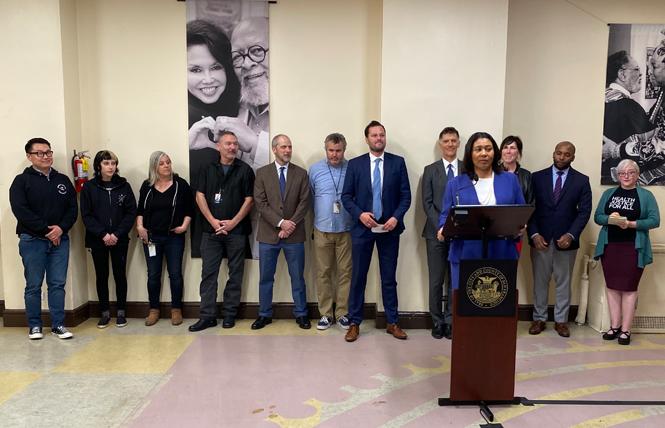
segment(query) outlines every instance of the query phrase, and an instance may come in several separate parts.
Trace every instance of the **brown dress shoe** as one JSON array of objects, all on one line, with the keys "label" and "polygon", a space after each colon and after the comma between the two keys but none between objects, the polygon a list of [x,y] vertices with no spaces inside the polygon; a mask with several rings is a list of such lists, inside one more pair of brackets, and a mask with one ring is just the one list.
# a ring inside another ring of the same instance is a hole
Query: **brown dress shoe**
[{"label": "brown dress shoe", "polygon": [[568,337],[570,336],[570,332],[567,323],[555,323],[555,331],[562,337]]},{"label": "brown dress shoe", "polygon": [[398,339],[403,340],[407,339],[408,335],[396,324],[388,324],[387,326],[386,333],[391,334],[396,338]]},{"label": "brown dress shoe", "polygon": [[534,335],[540,334],[542,331],[546,329],[546,323],[543,321],[533,321],[529,329],[529,334]]},{"label": "brown dress shoe", "polygon": [[355,324],[352,323],[347,331],[345,335],[345,340],[348,342],[353,342],[358,339],[359,333],[359,325]]},{"label": "brown dress shoe", "polygon": [[171,321],[172,325],[176,326],[182,324],[183,321],[182,310],[177,308],[172,308],[171,311]]},{"label": "brown dress shoe", "polygon": [[148,317],[145,320],[145,325],[147,326],[151,326],[157,323],[159,319],[160,315],[160,313],[159,309],[151,309],[150,308]]}]

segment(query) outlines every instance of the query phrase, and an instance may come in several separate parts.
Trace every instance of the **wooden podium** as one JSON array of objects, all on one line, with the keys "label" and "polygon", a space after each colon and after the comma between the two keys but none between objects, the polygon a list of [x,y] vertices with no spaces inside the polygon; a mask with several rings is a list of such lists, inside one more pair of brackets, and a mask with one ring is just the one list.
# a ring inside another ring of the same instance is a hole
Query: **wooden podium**
[{"label": "wooden podium", "polygon": [[453,332],[451,364],[450,398],[439,398],[439,405],[478,405],[493,418],[487,404],[520,404],[520,399],[514,397],[518,294],[516,288],[517,260],[488,259],[488,242],[495,239],[513,239],[525,225],[534,209],[528,205],[500,205],[496,206],[461,206],[453,207],[444,227],[444,236],[451,239],[482,240],[482,258],[460,261],[459,283],[453,294]]}]

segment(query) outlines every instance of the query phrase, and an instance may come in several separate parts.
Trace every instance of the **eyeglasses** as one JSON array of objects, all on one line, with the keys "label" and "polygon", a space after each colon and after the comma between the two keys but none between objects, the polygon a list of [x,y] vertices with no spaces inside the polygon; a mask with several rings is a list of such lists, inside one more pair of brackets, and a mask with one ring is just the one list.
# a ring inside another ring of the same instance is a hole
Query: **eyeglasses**
[{"label": "eyeglasses", "polygon": [[248,48],[247,53],[243,53],[239,51],[232,51],[232,60],[233,66],[237,68],[242,67],[247,57],[256,63],[260,63],[264,61],[268,50],[258,45],[253,45]]},{"label": "eyeglasses", "polygon": [[51,150],[47,150],[49,151],[43,151],[29,152],[30,155],[35,155],[39,158],[50,157],[52,157],[54,152]]},{"label": "eyeglasses", "polygon": [[640,72],[640,68],[639,67],[631,68],[627,68],[621,67],[622,70],[629,71],[635,71]]},{"label": "eyeglasses", "polygon": [[618,176],[623,177],[636,176],[638,175],[636,171],[623,171],[625,172],[620,172],[619,171]]}]

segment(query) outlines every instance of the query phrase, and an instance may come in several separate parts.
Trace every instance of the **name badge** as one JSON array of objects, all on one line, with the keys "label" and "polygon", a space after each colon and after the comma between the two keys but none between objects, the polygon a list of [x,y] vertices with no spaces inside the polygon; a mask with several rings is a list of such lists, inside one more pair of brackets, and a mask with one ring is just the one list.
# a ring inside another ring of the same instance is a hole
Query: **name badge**
[{"label": "name badge", "polygon": [[149,243],[148,246],[148,253],[149,257],[155,257],[156,255],[156,247],[154,243]]},{"label": "name badge", "polygon": [[333,213],[335,214],[339,214],[341,210],[341,205],[340,201],[335,201],[333,204]]},{"label": "name badge", "polygon": [[222,200],[222,194],[220,193],[216,193],[214,196],[214,203],[216,204],[220,204]]}]

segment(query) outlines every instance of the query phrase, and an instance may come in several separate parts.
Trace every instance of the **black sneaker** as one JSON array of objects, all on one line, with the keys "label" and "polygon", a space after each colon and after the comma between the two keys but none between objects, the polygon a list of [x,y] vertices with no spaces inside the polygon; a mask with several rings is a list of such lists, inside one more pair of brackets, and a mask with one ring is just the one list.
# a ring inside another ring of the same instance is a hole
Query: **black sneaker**
[{"label": "black sneaker", "polygon": [[116,327],[120,328],[125,327],[128,323],[126,317],[123,315],[118,315],[116,321]]},{"label": "black sneaker", "polygon": [[52,328],[52,334],[57,336],[58,338],[63,339],[68,339],[73,338],[73,334],[67,329],[63,326],[57,326],[59,327]]},{"label": "black sneaker", "polygon": [[97,328],[102,329],[107,328],[110,322],[110,316],[105,314],[103,314],[97,324]]},{"label": "black sneaker", "polygon": [[42,327],[41,327],[36,326],[29,329],[29,334],[28,336],[30,340],[39,340],[43,338]]}]

